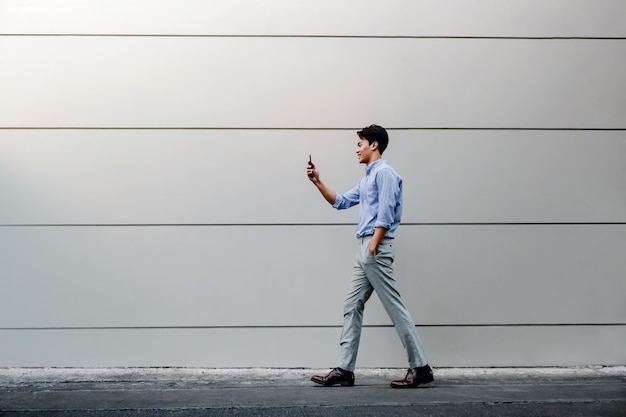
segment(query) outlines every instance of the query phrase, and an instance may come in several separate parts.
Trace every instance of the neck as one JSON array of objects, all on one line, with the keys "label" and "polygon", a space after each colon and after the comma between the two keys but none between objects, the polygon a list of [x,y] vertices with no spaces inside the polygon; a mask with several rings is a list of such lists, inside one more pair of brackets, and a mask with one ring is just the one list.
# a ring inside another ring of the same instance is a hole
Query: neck
[{"label": "neck", "polygon": [[371,159],[370,160],[366,162],[366,167],[370,166],[370,165],[379,160],[382,159],[382,155],[378,154],[377,155],[373,155]]}]

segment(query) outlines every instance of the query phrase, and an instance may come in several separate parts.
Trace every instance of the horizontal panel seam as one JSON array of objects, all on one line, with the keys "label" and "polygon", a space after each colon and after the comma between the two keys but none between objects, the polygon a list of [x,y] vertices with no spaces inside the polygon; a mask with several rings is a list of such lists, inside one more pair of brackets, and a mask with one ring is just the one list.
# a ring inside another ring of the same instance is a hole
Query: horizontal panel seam
[{"label": "horizontal panel seam", "polygon": [[[0,126],[0,130],[105,130],[120,130],[124,131],[141,130],[166,130],[183,131],[187,130],[230,131],[338,131],[349,131],[361,129],[363,127],[232,127],[218,126],[212,127],[208,126],[188,127],[163,126],[157,127],[137,126],[117,127],[113,126],[109,127],[99,126],[42,126],[38,127],[32,126]],[[626,131],[626,127],[605,128],[601,127],[428,127],[386,127],[386,130],[395,131],[413,131],[411,130],[435,131],[439,130],[444,131]]]},{"label": "horizontal panel seam", "polygon": [[279,38],[334,39],[412,39],[419,40],[423,39],[430,40],[444,39],[461,40],[534,40],[561,41],[598,40],[617,41],[626,40],[626,37],[620,36],[483,36],[461,35],[386,35],[330,34],[326,35],[316,34],[181,34],[165,33],[161,34],[151,33],[0,33],[0,36],[7,37],[134,37],[157,38]]},{"label": "horizontal panel seam", "polygon": [[[0,327],[0,331],[44,331],[87,330],[224,330],[257,329],[339,329],[343,326],[338,325],[260,325],[256,326],[252,325],[212,326],[73,326],[29,327]],[[616,322],[618,323],[519,323],[503,324],[505,323],[485,324],[416,324],[415,328],[477,328],[500,327],[617,327],[626,326],[626,323]],[[363,325],[364,328],[394,328],[392,324],[386,325]]]},{"label": "horizontal panel seam", "polygon": [[[1,228],[16,228],[23,227],[27,228],[48,227],[307,227],[330,226],[355,226],[357,223],[161,223],[113,223],[109,224],[99,223],[82,223],[34,224],[0,224]],[[402,226],[565,226],[626,225],[626,222],[476,222],[468,223],[458,222],[450,223],[452,222],[441,223],[434,222],[430,223],[401,223]]]}]

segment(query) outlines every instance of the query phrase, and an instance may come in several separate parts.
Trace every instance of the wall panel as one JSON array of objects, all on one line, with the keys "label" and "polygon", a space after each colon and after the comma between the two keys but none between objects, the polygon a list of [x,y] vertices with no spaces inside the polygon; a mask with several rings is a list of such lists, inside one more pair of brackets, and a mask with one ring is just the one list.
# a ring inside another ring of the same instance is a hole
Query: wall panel
[{"label": "wall panel", "polygon": [[[68,367],[106,367],[147,366],[233,367],[328,368],[334,362],[340,333],[340,328],[288,329],[123,329],[101,330],[28,330],[14,331],[0,330],[0,338],[3,342],[3,354],[0,358],[0,366],[35,367],[43,366]],[[435,367],[552,366],[611,365],[624,365],[623,347],[626,342],[626,333],[623,326],[576,326],[550,327],[417,328],[424,342],[429,362]],[[406,367],[403,349],[392,328],[364,328],[357,367]]]},{"label": "wall panel", "polygon": [[[284,326],[341,325],[343,300],[356,247],[352,226],[268,226],[224,227],[36,227],[2,228],[3,244],[0,259],[4,271],[0,281],[4,293],[12,295],[0,305],[0,327]],[[408,307],[419,324],[601,324],[626,322],[626,283],[621,272],[626,271],[626,226],[594,225],[545,225],[541,226],[403,226],[397,241],[397,278]],[[374,296],[365,316],[367,324],[384,325],[390,322]]]},{"label": "wall panel", "polygon": [[[578,41],[435,39],[238,38],[84,37],[1,37],[0,53],[10,65],[0,67],[0,90],[4,91],[0,109],[0,127],[173,127],[316,128],[361,127],[364,120],[374,120],[386,127],[537,128],[624,128],[626,84],[613,82],[626,72],[626,42],[591,40]],[[376,59],[367,58],[374,50]]]},{"label": "wall panel", "polygon": [[0,27],[3,33],[63,34],[68,33],[95,34],[162,34],[291,35],[458,36],[625,36],[622,16],[626,13],[626,7],[621,0],[529,0],[522,2],[505,2],[494,0],[477,0],[470,2],[463,0],[373,0],[347,1],[319,0],[312,2],[295,2],[288,0],[214,0],[209,2],[201,0],[91,0],[87,3],[80,0],[1,0],[0,5]]},{"label": "wall panel", "polygon": [[[356,223],[356,209],[338,212],[330,208],[305,176],[306,161],[311,153],[325,182],[338,192],[345,192],[356,184],[364,172],[355,157],[356,131],[226,131],[150,130],[146,131],[106,130],[0,130],[0,190],[4,196],[0,203],[0,224],[229,224]],[[384,155],[404,178],[405,206],[403,221],[408,223],[622,222],[626,221],[626,141],[625,132],[545,131],[406,131],[391,131],[391,145]]]}]

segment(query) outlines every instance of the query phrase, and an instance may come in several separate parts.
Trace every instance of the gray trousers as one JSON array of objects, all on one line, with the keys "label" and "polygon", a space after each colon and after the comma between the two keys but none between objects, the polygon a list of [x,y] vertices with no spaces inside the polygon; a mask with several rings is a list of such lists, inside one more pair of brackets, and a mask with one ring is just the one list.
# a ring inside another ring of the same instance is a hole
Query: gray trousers
[{"label": "gray trousers", "polygon": [[358,250],[353,268],[352,277],[344,306],[344,320],[340,344],[340,352],[336,362],[336,366],[349,371],[354,372],[361,334],[364,307],[374,290],[379,298],[394,326],[407,354],[409,367],[413,368],[426,365],[427,363],[422,344],[417,332],[412,318],[400,297],[394,277],[392,265],[394,260],[395,252],[393,246],[393,239],[384,238],[378,247],[376,257],[372,256],[367,249],[372,236],[358,238]]}]

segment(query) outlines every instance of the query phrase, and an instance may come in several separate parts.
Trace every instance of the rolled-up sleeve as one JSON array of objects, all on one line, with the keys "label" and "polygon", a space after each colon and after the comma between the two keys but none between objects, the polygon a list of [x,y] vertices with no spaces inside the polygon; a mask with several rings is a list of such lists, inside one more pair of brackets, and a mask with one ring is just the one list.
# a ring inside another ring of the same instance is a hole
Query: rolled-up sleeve
[{"label": "rolled-up sleeve", "polygon": [[398,204],[401,204],[400,196],[401,188],[401,183],[396,175],[390,170],[383,169],[376,174],[376,184],[378,191],[378,209],[376,221],[374,226],[384,228],[389,230],[394,223],[398,221]]},{"label": "rolled-up sleeve", "polygon": [[335,202],[332,206],[336,209],[341,210],[349,208],[355,205],[359,204],[360,198],[359,185],[347,192],[343,194],[337,194]]}]

